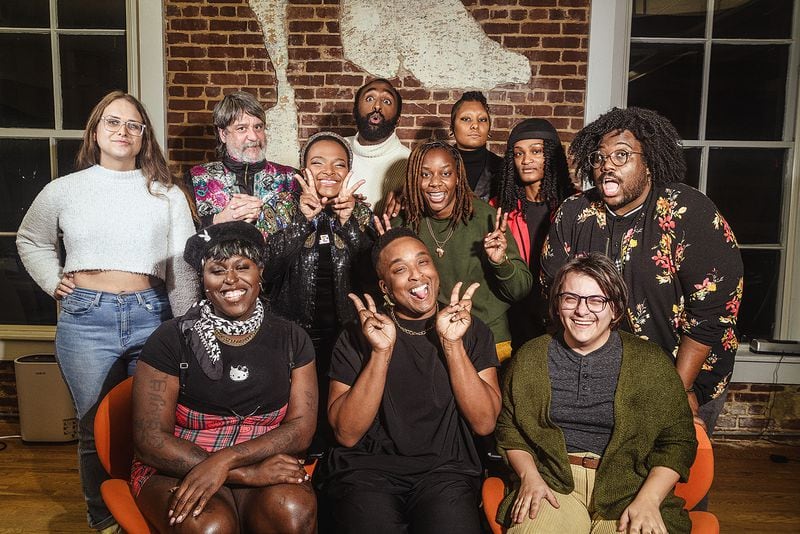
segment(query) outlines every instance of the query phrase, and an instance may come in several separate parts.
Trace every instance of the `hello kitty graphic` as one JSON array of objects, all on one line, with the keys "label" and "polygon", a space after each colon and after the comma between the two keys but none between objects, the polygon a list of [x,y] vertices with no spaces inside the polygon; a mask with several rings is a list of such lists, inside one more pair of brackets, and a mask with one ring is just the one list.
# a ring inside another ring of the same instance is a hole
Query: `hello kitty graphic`
[{"label": "hello kitty graphic", "polygon": [[231,380],[238,382],[246,380],[249,376],[249,371],[247,366],[243,365],[238,365],[234,366],[231,366],[229,375]]}]

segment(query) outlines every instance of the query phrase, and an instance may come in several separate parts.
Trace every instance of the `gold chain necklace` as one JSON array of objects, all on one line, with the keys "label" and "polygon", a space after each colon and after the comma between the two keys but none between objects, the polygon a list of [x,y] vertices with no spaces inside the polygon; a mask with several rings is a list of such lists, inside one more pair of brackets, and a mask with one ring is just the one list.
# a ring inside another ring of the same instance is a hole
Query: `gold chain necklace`
[{"label": "gold chain necklace", "polygon": [[[387,307],[391,318],[397,327],[403,332],[409,335],[416,336],[423,336],[427,334],[435,325],[435,321],[426,329],[422,331],[417,331],[411,330],[402,326],[399,322],[395,314],[393,307]],[[437,303],[437,312],[438,310],[438,301]]]},{"label": "gold chain necklace", "polygon": [[217,339],[221,342],[226,345],[233,346],[242,346],[246,344],[252,340],[255,336],[259,329],[256,329],[251,332],[245,335],[240,337],[238,336],[234,337],[224,333],[218,330],[214,330],[214,334]]},{"label": "gold chain necklace", "polygon": [[453,235],[455,227],[451,227],[447,236],[441,243],[434,234],[432,227],[430,223],[430,219],[426,217],[425,220],[427,227],[432,238],[437,246],[435,250],[437,256],[441,258],[445,252],[444,247]]}]

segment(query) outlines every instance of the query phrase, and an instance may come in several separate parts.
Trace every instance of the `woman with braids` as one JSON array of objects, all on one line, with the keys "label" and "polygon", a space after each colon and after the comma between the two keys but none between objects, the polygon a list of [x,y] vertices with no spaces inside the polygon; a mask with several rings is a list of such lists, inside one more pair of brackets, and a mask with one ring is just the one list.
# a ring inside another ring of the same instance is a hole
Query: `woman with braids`
[{"label": "woman with braids", "polygon": [[[140,350],[150,334],[164,320],[186,311],[195,299],[195,275],[181,257],[183,244],[195,232],[188,200],[171,175],[144,107],[135,97],[117,90],[107,94],[91,111],[76,160],[77,172],[57,179],[48,184],[35,199],[18,229],[17,245],[23,264],[39,286],[61,303],[55,341],[57,361],[72,396],[79,422],[80,478],[88,509],[88,521],[91,528],[116,532],[117,526],[100,495],[100,485],[107,477],[96,453],[93,427],[97,404],[113,387],[133,373]],[[67,254],[62,259],[59,254],[60,239]]]},{"label": "woman with braids", "polygon": [[532,283],[531,274],[525,262],[520,256],[515,242],[506,228],[506,217],[482,200],[474,198],[466,179],[466,171],[458,150],[446,143],[437,141],[420,145],[412,151],[408,164],[404,195],[407,200],[404,224],[417,233],[430,250],[440,276],[443,295],[448,295],[456,283],[472,284],[476,282],[482,285],[473,298],[473,313],[491,328],[496,344],[502,344],[498,351],[503,357],[510,353],[511,335],[506,314],[511,303],[522,299],[530,292]]},{"label": "woman with braids", "polygon": [[468,184],[477,197],[487,200],[492,192],[496,189],[496,181],[502,171],[503,159],[487,149],[487,142],[491,134],[491,114],[485,97],[480,91],[468,91],[453,105],[450,115],[450,134],[454,137],[458,151],[463,160],[466,171]]},{"label": "woman with braids", "polygon": [[317,386],[312,343],[302,328],[267,311],[260,298],[260,283],[263,266],[264,237],[256,227],[242,220],[215,224],[188,238],[183,257],[201,275],[204,298],[182,316],[162,323],[143,347],[133,386],[133,415],[135,458],[131,471],[131,484],[137,505],[156,532],[204,533],[208,532],[311,533],[316,529],[316,500],[302,461],[315,428],[317,412]]},{"label": "woman with braids", "polygon": [[526,119],[516,125],[510,133],[499,182],[499,196],[493,199],[491,205],[500,207],[504,214],[508,214],[508,226],[523,258],[528,264],[533,277],[533,289],[525,299],[513,304],[508,314],[514,348],[519,347],[526,341],[544,333],[546,315],[539,281],[541,249],[550,226],[550,222],[556,210],[563,200],[575,192],[570,181],[565,153],[557,132],[549,121],[542,119]]}]

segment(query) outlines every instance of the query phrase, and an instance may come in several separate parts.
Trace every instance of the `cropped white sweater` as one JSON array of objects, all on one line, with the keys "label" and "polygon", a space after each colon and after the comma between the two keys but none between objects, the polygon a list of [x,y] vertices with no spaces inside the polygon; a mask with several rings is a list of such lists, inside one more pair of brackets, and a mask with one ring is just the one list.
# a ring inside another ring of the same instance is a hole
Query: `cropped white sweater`
[{"label": "cropped white sweater", "polygon": [[[187,239],[195,230],[186,198],[177,186],[168,189],[159,183],[152,184],[153,195],[148,191],[142,170],[114,171],[96,165],[89,168],[54,180],[39,193],[24,218],[18,231],[16,243],[23,264],[37,284],[49,295],[53,295],[64,273],[88,270],[115,270],[155,276],[165,282],[173,314],[182,315],[195,300],[197,289],[197,276],[183,259],[183,250]],[[58,255],[58,231],[62,231],[66,257],[62,269]]]}]

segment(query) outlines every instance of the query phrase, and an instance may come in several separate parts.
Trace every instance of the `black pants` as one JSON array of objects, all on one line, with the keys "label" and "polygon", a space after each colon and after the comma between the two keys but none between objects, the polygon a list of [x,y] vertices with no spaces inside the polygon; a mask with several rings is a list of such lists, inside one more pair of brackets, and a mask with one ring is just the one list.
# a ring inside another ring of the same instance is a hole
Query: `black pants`
[{"label": "black pants", "polygon": [[326,492],[327,502],[335,527],[329,532],[358,534],[369,533],[392,534],[481,534],[481,528],[478,505],[480,477],[448,472],[434,472],[421,475],[400,477],[374,471],[361,471],[350,475],[329,485]]}]

